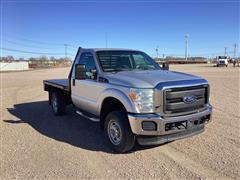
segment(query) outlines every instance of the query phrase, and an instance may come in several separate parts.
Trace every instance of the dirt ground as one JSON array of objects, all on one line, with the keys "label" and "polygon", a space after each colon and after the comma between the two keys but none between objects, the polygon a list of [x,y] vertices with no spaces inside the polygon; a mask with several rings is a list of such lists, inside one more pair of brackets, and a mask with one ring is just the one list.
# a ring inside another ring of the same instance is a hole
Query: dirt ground
[{"label": "dirt ground", "polygon": [[125,154],[116,154],[111,151],[105,138],[97,123],[91,122],[75,114],[70,107],[67,111],[67,115],[60,117],[55,117],[52,113],[47,101],[47,93],[43,91],[42,79],[63,78],[67,76],[69,68],[65,68],[41,70],[23,72],[1,73],[1,108],[0,129],[1,145],[0,158],[1,160],[0,179],[109,179],[206,179],[240,179],[240,106],[239,108],[240,100],[240,68],[233,68],[232,66],[219,68],[208,65],[173,65],[170,69],[178,71],[187,72],[204,77],[210,82],[211,88],[211,102],[214,108],[213,120],[206,128],[204,133],[187,139],[181,140],[155,147],[136,147],[132,152]]}]

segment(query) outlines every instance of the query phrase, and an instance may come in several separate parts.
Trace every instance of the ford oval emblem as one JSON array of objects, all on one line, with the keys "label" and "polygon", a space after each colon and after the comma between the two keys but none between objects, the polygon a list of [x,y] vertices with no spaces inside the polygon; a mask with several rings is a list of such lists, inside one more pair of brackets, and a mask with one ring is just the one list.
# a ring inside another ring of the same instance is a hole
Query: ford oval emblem
[{"label": "ford oval emblem", "polygon": [[197,101],[197,97],[194,95],[189,95],[191,96],[187,96],[183,97],[183,99],[184,103],[189,104],[193,103]]}]

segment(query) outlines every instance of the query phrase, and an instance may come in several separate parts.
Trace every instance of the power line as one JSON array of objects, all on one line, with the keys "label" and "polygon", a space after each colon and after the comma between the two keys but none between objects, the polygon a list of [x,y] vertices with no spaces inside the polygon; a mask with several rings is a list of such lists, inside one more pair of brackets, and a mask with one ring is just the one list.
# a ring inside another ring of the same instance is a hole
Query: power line
[{"label": "power line", "polygon": [[1,38],[0,39],[1,40],[8,43],[17,45],[27,47],[33,48],[44,49],[59,49],[62,47],[57,47],[53,48],[51,47],[49,48],[50,47],[45,48],[47,47],[42,47],[33,45],[29,45],[28,43],[28,45],[23,43],[20,43],[13,41]]},{"label": "power line", "polygon": [[34,54],[47,55],[65,55],[62,53],[53,53],[39,52],[26,51],[22,50],[8,48],[0,47],[0,49],[7,51],[17,52],[30,54]]},{"label": "power line", "polygon": [[[22,41],[25,41],[35,43],[49,45],[57,45],[62,46],[63,43],[58,43],[46,42],[34,40],[29,39],[20,37],[15,38],[13,39],[18,39]],[[8,36],[8,38],[10,34],[8,33],[2,33]]]},{"label": "power line", "polygon": [[[51,42],[47,42],[35,40],[28,39],[26,38],[18,37],[13,39],[18,39],[18,40],[27,42],[37,44],[49,45],[54,46],[64,46],[62,45],[66,43],[59,43]],[[2,33],[6,35],[5,36],[9,37],[10,39],[9,33]],[[77,48],[78,47],[70,44],[68,45],[71,47]]]}]

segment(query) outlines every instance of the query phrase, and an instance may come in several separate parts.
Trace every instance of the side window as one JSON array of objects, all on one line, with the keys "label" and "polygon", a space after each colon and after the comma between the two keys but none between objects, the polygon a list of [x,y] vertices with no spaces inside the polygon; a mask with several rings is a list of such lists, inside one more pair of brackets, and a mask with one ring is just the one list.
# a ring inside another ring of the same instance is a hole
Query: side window
[{"label": "side window", "polygon": [[95,79],[96,77],[95,78],[96,73],[93,72],[96,71],[96,67],[93,55],[91,54],[93,53],[86,52],[84,53],[82,53],[79,59],[78,64],[84,64],[86,67],[86,78],[89,79]]}]

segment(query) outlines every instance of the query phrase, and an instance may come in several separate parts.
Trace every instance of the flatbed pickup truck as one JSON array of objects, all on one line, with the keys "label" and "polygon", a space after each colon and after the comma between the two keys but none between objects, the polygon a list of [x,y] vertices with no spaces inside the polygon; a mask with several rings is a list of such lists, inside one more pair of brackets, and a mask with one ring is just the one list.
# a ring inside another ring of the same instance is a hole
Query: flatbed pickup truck
[{"label": "flatbed pickup truck", "polygon": [[137,141],[141,145],[156,145],[192,136],[203,132],[205,124],[211,121],[212,107],[209,102],[209,98],[210,90],[208,82],[204,79],[196,76],[168,70],[168,66],[161,67],[151,58],[143,52],[135,50],[121,49],[87,49],[79,48],[68,77],[67,79],[44,80],[44,90],[49,92],[49,102],[55,115],[63,115],[67,105],[73,105],[75,111],[80,115],[92,121],[99,122],[100,126],[105,132],[111,146],[116,152],[125,152],[130,151]]}]

